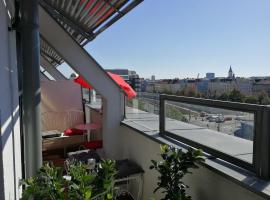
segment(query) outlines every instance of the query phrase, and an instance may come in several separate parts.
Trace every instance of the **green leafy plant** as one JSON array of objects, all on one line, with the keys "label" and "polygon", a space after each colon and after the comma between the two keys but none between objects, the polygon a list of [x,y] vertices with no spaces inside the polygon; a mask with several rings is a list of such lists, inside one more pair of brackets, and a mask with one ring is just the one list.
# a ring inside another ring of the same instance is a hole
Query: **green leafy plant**
[{"label": "green leafy plant", "polygon": [[161,154],[162,160],[160,161],[151,160],[152,164],[149,169],[156,169],[159,173],[157,187],[154,191],[154,193],[159,190],[166,195],[164,197],[162,200],[191,200],[192,198],[186,194],[186,190],[189,186],[184,183],[182,179],[186,174],[191,173],[190,170],[192,168],[198,168],[197,162],[203,162],[202,154],[202,150],[196,150],[189,148],[187,152],[184,152],[180,149],[174,148],[164,144],[161,148]]},{"label": "green leafy plant", "polygon": [[[94,181],[94,184],[92,185],[96,186],[93,188],[96,194],[103,192],[101,191],[106,191],[110,188],[112,187],[112,183],[116,174],[115,165],[115,161],[109,160],[105,160],[99,164],[99,170],[97,171],[97,175]],[[106,198],[111,199],[112,195],[113,194],[108,194]]]},{"label": "green leafy plant", "polygon": [[114,176],[116,173],[115,162],[110,160],[104,160],[93,169],[89,170],[87,165],[77,161],[69,162],[65,171],[63,168],[55,167],[51,164],[48,163],[44,164],[38,172],[36,176],[30,178],[22,181],[22,184],[25,185],[25,190],[23,191],[22,200],[80,200],[89,200],[98,196],[102,194],[104,199],[113,199]]},{"label": "green leafy plant", "polygon": [[188,122],[188,120],[184,115],[182,111],[181,113],[181,110],[175,106],[171,105],[166,105],[166,117],[170,118],[184,122]]}]

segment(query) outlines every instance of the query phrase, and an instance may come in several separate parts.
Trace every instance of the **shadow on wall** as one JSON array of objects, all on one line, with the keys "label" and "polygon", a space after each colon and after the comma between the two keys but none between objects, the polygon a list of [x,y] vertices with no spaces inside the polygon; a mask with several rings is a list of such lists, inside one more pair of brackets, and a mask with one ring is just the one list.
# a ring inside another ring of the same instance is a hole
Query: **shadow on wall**
[{"label": "shadow on wall", "polygon": [[[11,115],[9,116],[7,115],[3,116],[3,114],[0,109],[0,131],[1,135],[0,142],[0,150],[1,148],[0,157],[0,183],[4,183],[4,174],[3,167],[4,169],[3,160],[3,150],[4,150],[8,140],[12,140],[12,158],[14,162],[13,163],[13,173],[16,174],[15,170],[15,144],[14,133],[15,135],[14,127],[17,122],[18,124],[19,116],[19,106],[17,106],[17,107],[12,113],[8,113]],[[0,197],[4,197],[5,196],[4,191],[4,185],[2,184],[0,184]],[[14,175],[14,190],[16,190],[17,186],[16,185],[16,180],[15,182],[16,177]],[[15,192],[16,194],[16,191],[14,191]]]}]

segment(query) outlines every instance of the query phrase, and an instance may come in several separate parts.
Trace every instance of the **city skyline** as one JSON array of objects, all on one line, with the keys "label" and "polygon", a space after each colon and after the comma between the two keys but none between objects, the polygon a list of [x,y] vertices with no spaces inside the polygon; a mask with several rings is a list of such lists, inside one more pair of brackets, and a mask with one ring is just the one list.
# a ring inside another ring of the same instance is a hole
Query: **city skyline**
[{"label": "city skyline", "polygon": [[[228,69],[227,74],[223,76],[217,76],[215,72],[213,71],[210,72],[210,71],[203,73],[205,74],[196,74],[198,75],[194,77],[187,77],[179,78],[181,77],[164,78],[157,78],[155,74],[152,74],[149,78],[147,75],[147,77],[140,74],[137,74],[141,77],[139,78],[149,79],[151,80],[154,75],[155,80],[170,79],[178,78],[181,79],[190,79],[203,78],[207,78],[207,74],[209,73],[214,74],[215,78],[225,78],[229,77],[229,71],[231,67],[232,71],[232,72],[236,79],[237,78],[252,78],[257,77],[259,78],[270,77],[270,75],[262,76],[255,76],[257,75],[246,77],[240,75],[239,77],[238,75],[234,73],[234,69],[233,66],[230,65]],[[124,70],[135,71],[136,73],[136,70],[132,69],[124,68],[113,68],[109,70]],[[199,78],[198,76],[199,75]]]},{"label": "city skyline", "polygon": [[[224,78],[228,77],[228,72],[230,67],[232,67],[235,77],[240,78],[244,78],[263,77],[270,77],[270,71],[268,74],[264,75],[260,75],[254,74],[250,76],[244,76],[240,74],[236,74],[232,65],[229,65],[226,72],[223,74],[218,74],[214,71],[204,71],[201,73],[194,74],[194,76],[181,76],[173,75],[169,77],[157,77],[157,75],[153,73],[154,74],[146,75],[142,74],[138,73],[138,74],[141,78],[150,79],[151,79],[152,75],[153,77],[154,75],[156,80],[167,79],[173,79],[175,78],[184,79],[191,78],[189,79],[203,78],[207,78],[206,75],[208,73],[214,73],[215,77],[218,78]],[[57,68],[67,77],[69,77],[74,71],[70,68],[68,67],[67,69],[67,65],[68,64],[64,63]],[[138,70],[136,70],[136,68],[115,67],[114,69],[113,67],[109,69],[113,69],[115,70],[120,69],[126,69],[130,71],[134,71],[138,72]],[[199,74],[199,78],[198,76]],[[179,73],[180,75],[180,72]]]}]

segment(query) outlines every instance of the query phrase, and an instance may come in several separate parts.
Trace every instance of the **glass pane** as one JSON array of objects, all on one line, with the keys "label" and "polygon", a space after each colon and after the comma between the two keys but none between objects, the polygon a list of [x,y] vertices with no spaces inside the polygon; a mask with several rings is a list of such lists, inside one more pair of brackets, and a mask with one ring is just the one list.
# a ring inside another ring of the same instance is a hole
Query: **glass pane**
[{"label": "glass pane", "polygon": [[217,150],[231,155],[238,158],[252,163],[254,130],[254,113],[215,108],[207,106],[202,106],[170,101],[165,101],[165,130],[167,131],[194,141],[201,144],[205,145]]},{"label": "glass pane", "polygon": [[133,123],[133,127],[135,125],[142,130],[147,131],[152,131],[156,132],[159,131],[159,96],[155,94],[150,94],[150,96],[146,93],[137,93],[137,97],[133,99],[129,100],[126,100],[126,104],[125,113],[126,119],[128,119],[130,123]]},{"label": "glass pane", "polygon": [[[137,97],[133,99],[126,99],[126,111],[127,109],[135,111],[137,110],[142,111],[149,113],[156,114],[154,115],[159,115],[159,94],[149,93],[137,93]],[[128,113],[127,111],[126,113]],[[128,116],[127,117],[128,119]]]},{"label": "glass pane", "polygon": [[91,101],[91,95],[90,90],[86,88],[82,88],[82,94],[83,98],[86,103],[90,103]]}]

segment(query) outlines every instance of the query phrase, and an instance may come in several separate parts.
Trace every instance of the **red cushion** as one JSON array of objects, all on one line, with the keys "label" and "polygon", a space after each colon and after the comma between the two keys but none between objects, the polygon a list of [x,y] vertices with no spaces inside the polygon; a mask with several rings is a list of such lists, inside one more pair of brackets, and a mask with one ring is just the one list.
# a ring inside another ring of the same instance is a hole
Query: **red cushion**
[{"label": "red cushion", "polygon": [[103,141],[101,140],[95,140],[93,141],[85,142],[84,145],[85,148],[88,149],[98,149],[103,147]]},{"label": "red cushion", "polygon": [[64,135],[68,136],[77,135],[83,135],[84,133],[84,131],[82,130],[77,129],[73,128],[68,128],[70,129],[66,129],[64,132]]}]

